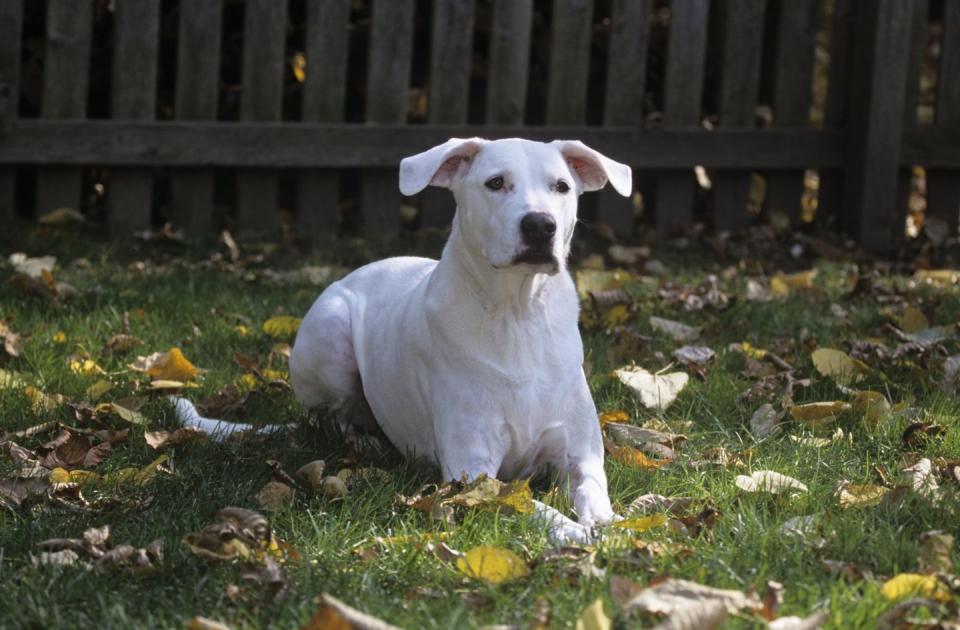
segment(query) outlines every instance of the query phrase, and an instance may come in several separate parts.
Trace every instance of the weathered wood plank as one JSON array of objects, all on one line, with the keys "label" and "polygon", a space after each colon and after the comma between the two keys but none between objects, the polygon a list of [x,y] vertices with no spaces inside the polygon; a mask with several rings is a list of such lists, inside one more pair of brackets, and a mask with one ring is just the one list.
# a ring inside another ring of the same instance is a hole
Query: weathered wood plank
[{"label": "weathered wood plank", "polygon": [[488,71],[486,111],[486,121],[491,124],[519,125],[523,123],[526,103],[533,7],[533,0],[494,0]]},{"label": "weathered wood plank", "polygon": [[[412,59],[414,0],[374,0],[371,30],[366,108],[367,123],[383,123],[399,125],[406,121],[408,92]],[[390,168],[364,174],[361,193],[361,206],[366,234],[380,238],[390,238],[399,233],[401,198],[398,187],[398,159]],[[422,151],[428,144],[422,142],[414,152]]]},{"label": "weathered wood plank", "polygon": [[[465,124],[467,119],[474,23],[475,0],[445,0],[434,3],[432,34],[428,121],[432,124]],[[420,209],[420,227],[438,227],[447,225],[453,216],[455,203],[449,191],[429,186],[422,194]]]},{"label": "weathered wood plank", "polygon": [[[618,126],[631,126],[642,128],[644,121],[643,111],[651,5],[651,0],[615,0],[612,7],[611,23],[604,111],[604,124]],[[597,220],[611,227],[617,236],[628,237],[633,233],[633,203],[631,198],[624,198],[611,189],[604,189],[597,198]]]},{"label": "weathered wood plank", "polygon": [[[911,6],[909,52],[907,62],[907,78],[903,108],[903,129],[915,128],[918,122],[919,85],[922,66],[928,38],[928,22],[929,0],[913,0]],[[895,236],[900,238],[904,232],[906,218],[912,186],[913,170],[912,165],[900,168],[898,176],[897,199],[892,225],[898,225]]]},{"label": "weathered wood plank", "polygon": [[548,124],[583,124],[585,120],[593,10],[593,0],[554,0],[552,13],[551,40],[546,119]]},{"label": "weathered wood plank", "polygon": [[[671,5],[671,18],[666,62],[664,104],[664,125],[668,128],[697,126],[700,122],[709,9],[709,0],[674,0]],[[692,223],[696,180],[690,167],[683,170],[663,173],[658,179],[655,208],[655,218],[658,234],[665,236]]]},{"label": "weathered wood plank", "polygon": [[[113,62],[112,103],[111,113],[114,118],[151,120],[155,117],[159,34],[160,0],[117,0],[114,13],[115,43]],[[153,191],[153,173],[149,169],[131,168],[116,168],[112,170],[108,192],[110,229],[113,236],[126,237],[133,231],[149,228]]]},{"label": "weathered wood plank", "polygon": [[[843,125],[847,113],[852,61],[855,0],[835,0],[829,52],[830,56],[828,75],[827,97],[824,110],[824,127],[835,128]],[[821,226],[832,226],[836,221],[842,207],[843,195],[843,172],[832,169],[823,169],[819,174],[818,206],[816,216],[816,223]]]},{"label": "weathered wood plank", "polygon": [[[720,125],[728,127],[754,127],[763,39],[765,0],[723,0],[724,33],[719,106]],[[717,173],[713,179],[714,205],[714,224],[717,230],[727,230],[743,228],[751,222],[746,210],[751,173]]]},{"label": "weathered wood plank", "polygon": [[[243,77],[241,104],[241,116],[242,120],[261,121],[281,120],[282,107],[287,5],[286,0],[247,0],[245,7],[244,26]],[[278,227],[277,188],[276,174],[270,168],[253,171],[243,170],[237,172],[237,229],[239,237],[258,238],[273,236]]]},{"label": "weathered wood plank", "polygon": [[[0,134],[9,121],[17,117],[20,86],[20,50],[23,14],[22,0],[0,0]],[[0,221],[7,225],[16,216],[15,177],[15,166],[0,167]]]},{"label": "weathered wood plank", "polygon": [[[478,136],[494,139],[517,136],[516,126],[462,126],[231,122],[136,121],[19,119],[11,122],[6,134],[0,134],[0,164],[88,164],[122,165],[326,168],[339,167],[396,168],[401,158],[450,138]],[[839,168],[844,164],[844,130],[719,128],[710,132],[700,127],[644,130],[628,127],[537,126],[523,129],[526,138],[543,141],[572,136],[620,161],[645,169],[682,169],[696,164],[723,169],[826,167]],[[905,163],[924,163],[935,167],[960,168],[960,131],[919,128],[905,135],[903,152]]]},{"label": "weathered wood plank", "polygon": [[[180,4],[179,14],[175,115],[179,120],[215,120],[217,115],[222,12],[222,0],[194,0]],[[189,239],[196,240],[211,237],[213,206],[213,170],[206,168],[188,170],[176,169],[171,174],[172,207],[170,219],[175,225],[183,227]]]},{"label": "weathered wood plank", "polygon": [[911,29],[911,22],[914,0],[877,0],[858,7],[853,91],[851,97],[851,110],[859,113],[849,121],[845,191],[845,206],[854,222],[854,235],[866,250],[874,252],[890,251],[894,243],[898,172],[900,162]]},{"label": "weathered wood plank", "polygon": [[[803,127],[809,123],[809,111],[812,98],[812,80],[816,26],[817,0],[779,0],[778,29],[773,107],[773,125],[784,127]],[[767,193],[766,206],[768,210],[784,212],[793,226],[801,222],[802,207],[801,203],[804,187],[804,172],[767,172]]]},{"label": "weathered wood plank", "polygon": [[[92,3],[73,0],[49,0],[47,7],[47,35],[44,74],[42,115],[48,118],[84,118],[86,114],[92,27]],[[80,208],[83,170],[75,167],[48,167],[39,171],[37,177],[36,209],[38,217],[61,207]]]},{"label": "weathered wood plank", "polygon": [[[955,1],[944,2],[944,16],[941,43],[941,50],[935,115],[937,128],[944,129],[960,130],[960,2]],[[927,171],[927,212],[929,216],[939,218],[945,221],[951,235],[956,236],[958,231],[958,215],[960,215],[960,170],[949,171],[932,168]]]},{"label": "weathered wood plank", "polygon": [[[349,37],[350,0],[313,0],[307,4],[306,41],[305,53],[307,64],[303,96],[303,120],[313,122],[338,122],[343,120],[346,88],[346,74]],[[297,221],[300,233],[305,239],[316,242],[322,236],[335,234],[339,220],[338,206],[339,198],[339,172],[330,170],[308,169],[300,173],[298,198]]]}]

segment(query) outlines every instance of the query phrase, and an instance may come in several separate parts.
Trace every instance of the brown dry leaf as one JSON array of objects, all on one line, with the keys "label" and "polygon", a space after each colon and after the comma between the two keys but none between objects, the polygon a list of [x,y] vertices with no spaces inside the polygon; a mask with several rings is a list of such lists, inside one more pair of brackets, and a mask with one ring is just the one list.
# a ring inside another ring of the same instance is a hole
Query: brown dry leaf
[{"label": "brown dry leaf", "polygon": [[462,558],[457,559],[456,566],[459,571],[469,577],[497,584],[529,576],[529,569],[524,561],[518,556],[507,549],[492,546],[482,545],[468,550]]},{"label": "brown dry leaf", "polygon": [[258,560],[270,555],[280,560],[297,558],[299,554],[285,547],[285,543],[274,537],[267,518],[255,511],[234,507],[227,507],[217,513],[218,522],[210,525],[200,531],[187,534],[183,539],[184,544],[193,554],[216,561],[249,560]]},{"label": "brown dry leaf", "polygon": [[127,353],[137,346],[142,345],[142,341],[133,335],[125,334],[115,334],[106,342],[101,350],[101,356],[120,356]]},{"label": "brown dry leaf", "polygon": [[449,503],[469,507],[482,507],[488,509],[496,509],[505,508],[511,511],[522,514],[529,514],[534,511],[533,498],[528,479],[510,482],[503,482],[497,479],[481,475],[463,490],[448,499]]},{"label": "brown dry leaf", "polygon": [[758,440],[761,440],[779,433],[783,427],[783,419],[785,415],[784,411],[777,411],[772,404],[766,403],[758,408],[752,416],[749,423],[751,431]]},{"label": "brown dry leaf", "polygon": [[627,446],[619,446],[608,440],[604,440],[604,445],[606,450],[611,456],[615,460],[624,465],[642,470],[656,470],[672,462],[672,459],[655,459],[648,457],[641,451],[635,448]]},{"label": "brown dry leaf", "polygon": [[110,453],[111,447],[109,442],[103,442],[94,446],[87,436],[64,428],[57,437],[36,449],[40,463],[48,469],[63,468],[68,470],[76,468],[91,468],[100,464],[105,457]]},{"label": "brown dry leaf", "polygon": [[78,559],[83,558],[85,565],[93,567],[100,571],[115,569],[127,570],[139,573],[150,573],[156,571],[163,557],[161,540],[155,540],[144,548],[138,548],[125,544],[113,547],[109,524],[104,526],[85,530],[81,539],[51,539],[38,543],[37,547],[41,552],[52,553],[70,551],[76,553]]},{"label": "brown dry leaf", "polygon": [[759,611],[763,609],[763,603],[754,595],[732,590],[717,589],[685,580],[669,578],[652,584],[635,595],[625,604],[624,609],[627,614],[638,611],[650,614],[667,615],[670,628],[696,628],[702,630],[716,627],[726,619],[728,615],[738,613],[742,610]]},{"label": "brown dry leaf", "polygon": [[295,495],[294,490],[286,484],[276,481],[270,481],[256,494],[255,498],[259,505],[264,509],[274,511],[292,503]]},{"label": "brown dry leaf", "polygon": [[909,448],[915,449],[922,448],[931,438],[944,436],[947,432],[947,428],[934,422],[913,422],[904,431],[902,438],[904,445]]},{"label": "brown dry leaf", "polygon": [[300,630],[402,630],[398,628],[349,606],[327,593],[321,595],[323,605]]},{"label": "brown dry leaf", "polygon": [[837,420],[840,415],[851,408],[850,404],[840,401],[831,401],[827,402],[818,402],[792,406],[790,410],[791,416],[797,421],[810,427],[815,430],[826,428]]},{"label": "brown dry leaf", "polygon": [[307,483],[312,490],[317,491],[322,488],[324,476],[325,464],[324,460],[315,460],[300,467],[295,473],[296,477]]},{"label": "brown dry leaf", "polygon": [[24,478],[14,477],[0,480],[0,503],[7,502],[11,503],[15,508],[46,497],[48,492],[51,488],[50,482],[45,478],[30,477]]},{"label": "brown dry leaf", "polygon": [[920,537],[921,545],[918,556],[918,567],[920,571],[927,573],[934,573],[951,574],[955,571],[952,559],[952,553],[954,546],[954,536],[942,530],[934,530],[923,533]]},{"label": "brown dry leaf", "polygon": [[135,371],[143,372],[155,380],[190,381],[198,375],[198,369],[184,356],[179,348],[175,347],[164,353],[158,352],[145,357],[138,357],[129,367]]},{"label": "brown dry leaf", "polygon": [[231,630],[230,626],[202,616],[196,616],[187,621],[186,626],[186,630]]},{"label": "brown dry leaf", "polygon": [[660,459],[673,459],[674,455],[672,446],[681,444],[686,440],[686,436],[679,434],[667,433],[626,424],[608,424],[606,430],[607,435],[619,446],[638,448],[650,456]]},{"label": "brown dry leaf", "polygon": [[152,448],[156,450],[161,450],[167,447],[206,442],[208,438],[207,434],[195,427],[183,427],[170,431],[164,430],[144,433],[144,438],[147,444]]},{"label": "brown dry leaf", "polygon": [[691,326],[680,322],[659,317],[651,316],[649,319],[649,324],[654,331],[665,334],[676,341],[684,342],[693,341],[700,337],[702,330],[700,327]]}]

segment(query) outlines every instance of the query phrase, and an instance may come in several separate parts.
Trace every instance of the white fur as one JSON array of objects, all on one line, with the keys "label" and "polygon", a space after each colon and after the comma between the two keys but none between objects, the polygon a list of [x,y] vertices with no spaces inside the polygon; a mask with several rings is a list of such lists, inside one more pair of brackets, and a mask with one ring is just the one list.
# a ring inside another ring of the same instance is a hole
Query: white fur
[{"label": "white fur", "polygon": [[[400,189],[414,195],[430,183],[452,189],[457,205],[452,231],[440,261],[409,257],[390,258],[364,266],[326,289],[307,313],[299,330],[289,365],[295,395],[308,409],[326,405],[348,411],[359,404],[359,386],[379,426],[394,445],[407,454],[427,457],[438,464],[445,479],[475,478],[483,473],[503,479],[526,477],[547,464],[555,467],[569,484],[579,524],[541,504],[538,509],[555,539],[588,540],[590,528],[613,519],[603,464],[603,447],[596,411],[582,368],[583,351],[578,329],[578,296],[565,264],[576,219],[578,193],[602,187],[609,179],[621,194],[631,194],[631,170],[572,140],[546,144],[518,139],[491,141],[476,139],[452,140],[401,162]],[[513,259],[524,250],[519,221],[529,212],[548,212],[558,224],[553,244],[555,264],[516,264]],[[483,184],[497,175],[504,179],[504,188],[493,192]],[[571,187],[565,195],[555,188],[561,178]]]}]

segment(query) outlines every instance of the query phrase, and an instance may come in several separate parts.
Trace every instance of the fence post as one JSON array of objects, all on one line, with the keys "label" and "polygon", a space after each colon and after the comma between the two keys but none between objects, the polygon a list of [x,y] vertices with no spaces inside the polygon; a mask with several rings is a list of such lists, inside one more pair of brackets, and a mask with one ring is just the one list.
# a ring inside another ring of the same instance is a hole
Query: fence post
[{"label": "fence post", "polygon": [[[0,139],[8,123],[16,118],[19,100],[20,48],[23,0],[0,0]],[[15,166],[0,166],[0,222],[7,226],[15,216]]]},{"label": "fence post", "polygon": [[526,101],[533,6],[531,0],[494,0],[490,44],[490,52],[487,83],[486,124],[523,125]]},{"label": "fence post", "polygon": [[[698,127],[700,123],[707,36],[707,29],[710,5],[709,0],[674,0],[672,4],[667,49],[663,111],[665,127]],[[665,171],[659,177],[657,183],[655,218],[658,236],[670,236],[676,229],[689,226],[692,221],[695,189],[695,180],[692,167],[684,170]]]},{"label": "fence post", "polygon": [[[287,0],[247,0],[245,7],[241,110],[241,119],[245,121],[279,121],[282,116],[284,57],[286,30]],[[277,177],[273,169],[237,169],[237,233],[241,236],[259,238],[274,236],[278,225]]]},{"label": "fence post", "polygon": [[[411,0],[373,0],[366,102],[366,123],[401,124],[406,122],[408,106],[408,93],[411,73],[415,1]],[[361,205],[365,234],[369,237],[391,238],[399,233],[401,196],[399,191],[398,171],[396,167],[387,169],[370,169],[365,171],[361,184]]]},{"label": "fence post", "polygon": [[[462,124],[467,122],[468,99],[469,93],[475,4],[474,0],[436,0],[434,6],[431,39],[431,65],[429,79],[428,123],[433,124]],[[429,187],[422,192],[420,212],[420,227],[441,227],[449,223],[453,215],[455,204],[450,191],[434,187]]]},{"label": "fence post", "polygon": [[[160,0],[117,0],[115,10],[115,47],[113,63],[112,105],[111,118],[154,120],[156,101],[160,8]],[[116,237],[128,237],[131,231],[149,229],[153,192],[153,173],[150,168],[112,168],[108,192],[109,208],[109,223],[112,235]]]},{"label": "fence post", "polygon": [[[92,31],[92,2],[81,0],[48,0],[47,11],[45,64],[44,73],[42,115],[47,118],[86,118]],[[83,170],[79,167],[59,166],[44,167],[38,171],[36,200],[37,217],[62,207],[68,207],[79,211],[81,202]]]},{"label": "fence post", "polygon": [[912,22],[915,0],[876,0],[858,3],[851,100],[851,111],[858,115],[849,117],[844,199],[844,212],[849,213],[844,224],[850,227],[854,235],[865,250],[880,253],[889,252],[893,249],[895,229],[903,230],[903,226],[896,226],[898,174],[903,136],[904,113]]},{"label": "fence post", "polygon": [[[304,85],[302,118],[304,122],[343,122],[349,40],[350,0],[313,0],[307,4],[306,40],[305,51],[307,65]],[[339,220],[338,210],[340,182],[339,172],[331,169],[305,169],[300,172],[298,195],[297,222],[302,236],[315,244],[320,237],[335,235]]]},{"label": "fence post", "polygon": [[[723,0],[723,53],[719,106],[720,126],[755,128],[755,108],[757,103],[764,27],[765,0]],[[752,219],[746,214],[751,172],[721,172],[716,173],[713,181],[714,203],[714,225],[717,230],[734,230],[747,226]]]},{"label": "fence post", "polygon": [[[941,41],[941,54],[938,74],[937,97],[935,113],[937,126],[941,128],[960,129],[960,2],[954,0],[943,3],[944,14]],[[946,224],[950,236],[957,236],[960,211],[960,172],[937,169],[929,169],[927,175],[927,215],[943,220]]]},{"label": "fence post", "polygon": [[[180,4],[179,11],[175,115],[178,120],[215,120],[217,116],[222,10],[222,0],[194,0]],[[211,237],[214,179],[213,168],[175,168],[171,174],[172,203],[169,218],[174,224],[183,228],[190,239],[199,240]]]},{"label": "fence post", "polygon": [[[642,128],[644,123],[643,109],[651,8],[652,0],[615,0],[612,7],[611,28],[607,68],[604,119],[604,125]],[[630,237],[633,232],[633,202],[632,195],[625,199],[611,189],[603,189],[597,197],[597,221],[607,225],[619,236]]]}]

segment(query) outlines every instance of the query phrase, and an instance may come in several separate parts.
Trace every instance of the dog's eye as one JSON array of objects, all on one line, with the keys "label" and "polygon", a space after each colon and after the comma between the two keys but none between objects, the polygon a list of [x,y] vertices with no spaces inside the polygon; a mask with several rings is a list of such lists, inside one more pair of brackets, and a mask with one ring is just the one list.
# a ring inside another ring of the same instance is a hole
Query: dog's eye
[{"label": "dog's eye", "polygon": [[494,191],[499,190],[503,187],[504,181],[502,176],[495,176],[485,182],[485,186],[489,189]]},{"label": "dog's eye", "polygon": [[570,189],[569,185],[566,181],[561,179],[555,184],[555,189],[558,193],[563,194],[567,193]]}]

